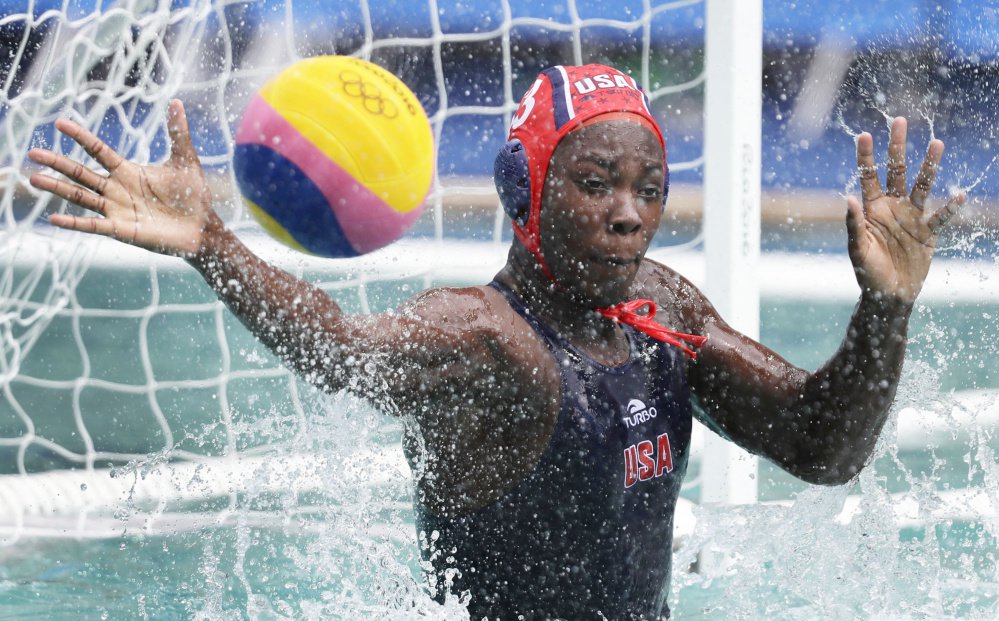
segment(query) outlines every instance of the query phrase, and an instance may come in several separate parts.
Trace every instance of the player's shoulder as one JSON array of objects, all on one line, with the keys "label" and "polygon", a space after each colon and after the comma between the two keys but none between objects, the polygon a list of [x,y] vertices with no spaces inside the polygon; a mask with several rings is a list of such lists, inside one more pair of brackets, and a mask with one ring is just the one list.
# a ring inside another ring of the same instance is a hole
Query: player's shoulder
[{"label": "player's shoulder", "polygon": [[485,285],[462,287],[438,287],[427,289],[410,298],[399,307],[398,312],[404,315],[443,325],[451,323],[468,328],[490,324],[508,308],[501,294],[492,287]]},{"label": "player's shoulder", "polygon": [[665,311],[674,316],[673,320],[679,322],[677,326],[683,326],[687,329],[696,331],[708,320],[715,316],[715,311],[706,296],[688,278],[669,266],[648,258],[644,258],[635,282],[635,297],[653,300]]},{"label": "player's shoulder", "polygon": [[488,371],[494,375],[501,372],[515,374],[542,366],[544,357],[544,346],[528,324],[511,306],[503,294],[490,286],[432,288],[419,293],[397,309],[397,313],[409,319],[405,322],[429,349],[447,357],[463,358],[467,369],[473,374]]},{"label": "player's shoulder", "polygon": [[642,294],[653,299],[656,293],[674,295],[684,298],[701,297],[702,295],[696,286],[686,277],[671,267],[653,259],[645,258],[642,262],[636,280],[636,284]]},{"label": "player's shoulder", "polygon": [[[511,344],[520,342],[529,336],[527,325],[519,318],[502,293],[489,285],[480,286],[431,288],[414,296],[396,310],[399,314],[445,342],[456,343],[463,349],[483,347],[495,355],[510,348]],[[505,356],[515,355],[507,351]]]}]

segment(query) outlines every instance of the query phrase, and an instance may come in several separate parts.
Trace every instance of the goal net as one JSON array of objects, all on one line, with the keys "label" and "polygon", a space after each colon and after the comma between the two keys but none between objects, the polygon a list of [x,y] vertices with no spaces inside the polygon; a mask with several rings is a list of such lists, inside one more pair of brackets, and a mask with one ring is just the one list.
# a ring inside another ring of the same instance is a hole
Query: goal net
[{"label": "goal net", "polygon": [[[428,285],[485,283],[503,263],[511,235],[488,175],[519,99],[541,69],[552,64],[609,63],[630,73],[649,91],[652,108],[666,131],[673,186],[659,243],[682,248],[700,244],[705,6],[696,0],[536,3],[508,0],[393,3],[332,1],[128,0],[103,2],[8,0],[0,24],[0,195],[2,276],[0,280],[0,541],[10,543],[27,534],[105,537],[131,528],[152,531],[198,526],[197,517],[176,507],[224,513],[241,507],[261,519],[311,504],[333,475],[383,482],[405,477],[396,428],[344,396],[326,400],[294,377],[251,337],[182,260],[158,257],[109,240],[59,231],[47,224],[47,215],[77,209],[29,187],[26,152],[42,146],[81,160],[82,152],[52,129],[55,118],[69,117],[88,127],[125,156],[141,162],[161,161],[166,154],[165,108],[171,98],[184,100],[196,147],[207,170],[219,214],[254,250],[280,266],[325,287],[350,312],[382,311]],[[436,175],[423,217],[403,241],[371,255],[349,260],[320,260],[287,250],[262,235],[235,192],[231,164],[234,128],[256,87],[298,58],[339,53],[368,59],[394,72],[416,92],[431,119],[437,152]],[[270,494],[279,500],[258,503],[247,509],[247,494],[258,500]]]}]

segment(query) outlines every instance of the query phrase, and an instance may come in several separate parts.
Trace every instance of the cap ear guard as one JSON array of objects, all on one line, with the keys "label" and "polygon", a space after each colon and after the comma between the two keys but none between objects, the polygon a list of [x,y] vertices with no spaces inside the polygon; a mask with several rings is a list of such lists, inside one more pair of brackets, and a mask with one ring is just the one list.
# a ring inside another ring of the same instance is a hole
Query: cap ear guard
[{"label": "cap ear guard", "polygon": [[664,173],[664,183],[662,199],[662,206],[665,211],[666,200],[668,196],[670,185],[670,172],[669,168],[668,163],[666,163]]},{"label": "cap ear guard", "polygon": [[520,140],[515,139],[507,142],[501,149],[497,155],[494,164],[494,181],[502,206],[509,217],[522,227],[526,227],[529,216],[531,199],[530,176],[527,154]]}]

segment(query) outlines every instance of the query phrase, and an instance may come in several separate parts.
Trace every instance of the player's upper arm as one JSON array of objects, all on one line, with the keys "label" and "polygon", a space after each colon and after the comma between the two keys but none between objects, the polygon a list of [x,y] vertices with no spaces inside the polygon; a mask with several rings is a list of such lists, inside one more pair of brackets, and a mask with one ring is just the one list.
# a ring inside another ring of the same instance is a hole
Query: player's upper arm
[{"label": "player's upper arm", "polygon": [[749,451],[766,456],[781,464],[793,450],[798,436],[788,424],[788,408],[797,398],[808,374],[763,345],[736,330],[726,323],[705,296],[690,282],[665,266],[654,264],[661,303],[666,309],[672,306],[677,327],[709,338],[699,350],[697,360],[689,365],[689,380],[692,393],[699,407],[696,415],[706,424]]},{"label": "player's upper arm", "polygon": [[461,289],[431,289],[408,301],[396,310],[376,315],[353,316],[346,323],[344,341],[349,343],[347,355],[341,356],[339,368],[329,369],[331,377],[342,387],[370,400],[392,414],[419,410],[420,404],[447,396],[457,395],[486,377],[494,377],[503,355],[501,331],[483,288],[474,287]]}]

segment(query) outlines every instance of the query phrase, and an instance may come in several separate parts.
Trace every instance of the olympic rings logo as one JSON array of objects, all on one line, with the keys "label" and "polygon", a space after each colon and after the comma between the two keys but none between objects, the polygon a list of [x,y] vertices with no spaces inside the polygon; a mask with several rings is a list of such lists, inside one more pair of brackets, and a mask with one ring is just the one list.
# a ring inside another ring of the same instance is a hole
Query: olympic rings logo
[{"label": "olympic rings logo", "polygon": [[348,96],[361,99],[363,107],[370,113],[383,116],[390,119],[396,118],[399,112],[395,103],[384,98],[379,87],[366,81],[356,72],[349,70],[340,71],[339,77],[344,93]]}]

